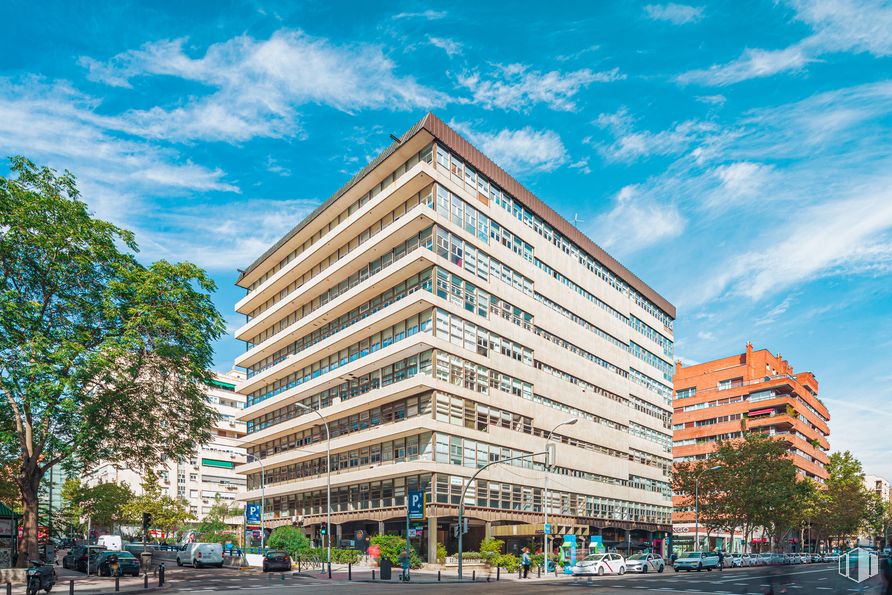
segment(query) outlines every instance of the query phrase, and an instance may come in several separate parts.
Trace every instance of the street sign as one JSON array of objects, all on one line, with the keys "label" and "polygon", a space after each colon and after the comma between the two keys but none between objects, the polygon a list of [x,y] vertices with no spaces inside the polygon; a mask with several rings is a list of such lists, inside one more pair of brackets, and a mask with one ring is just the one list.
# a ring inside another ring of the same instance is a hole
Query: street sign
[{"label": "street sign", "polygon": [[417,535],[417,530],[413,528],[410,528],[408,532],[408,537],[411,538],[415,538]]},{"label": "street sign", "polygon": [[245,508],[246,522],[261,522],[261,508],[260,504],[248,504]]},{"label": "street sign", "polygon": [[544,534],[546,534],[546,535],[551,533],[551,524],[549,523],[545,523],[544,526]]},{"label": "street sign", "polygon": [[425,493],[421,491],[410,491],[408,494],[408,502],[407,506],[408,510],[408,518],[414,520],[423,520],[426,518],[425,509]]}]

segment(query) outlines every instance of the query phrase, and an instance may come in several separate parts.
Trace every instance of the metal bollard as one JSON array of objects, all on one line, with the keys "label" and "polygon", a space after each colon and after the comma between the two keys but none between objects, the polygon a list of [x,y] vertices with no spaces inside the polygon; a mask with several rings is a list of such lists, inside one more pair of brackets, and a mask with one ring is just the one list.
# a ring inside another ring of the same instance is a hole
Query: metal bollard
[{"label": "metal bollard", "polygon": [[7,595],[11,595],[12,593],[12,586],[10,582],[7,582],[6,585],[6,593]]},{"label": "metal bollard", "polygon": [[144,589],[148,589],[149,583],[149,578],[147,573],[145,574],[144,575]]},{"label": "metal bollard", "polygon": [[521,573],[521,567],[518,567],[518,577],[519,579],[522,578]]},{"label": "metal bollard", "polygon": [[328,578],[331,579],[332,577],[331,563],[330,560],[327,564],[328,574]]},{"label": "metal bollard", "polygon": [[374,583],[375,579],[375,571],[376,570],[372,569],[371,575],[371,579]]},{"label": "metal bollard", "polygon": [[541,565],[537,565],[537,578],[541,578]]},{"label": "metal bollard", "polygon": [[74,594],[74,581],[72,580],[70,580],[69,587],[69,594],[72,595]]},{"label": "metal bollard", "polygon": [[119,592],[120,590],[120,577],[121,576],[117,575],[115,577],[115,592]]},{"label": "metal bollard", "polygon": [[437,579],[439,583],[441,580],[441,572],[442,571],[438,570],[438,579]]},{"label": "metal bollard", "polygon": [[164,563],[160,563],[162,564],[159,564],[158,573],[159,587],[164,585],[165,581],[165,568]]},{"label": "metal bollard", "polygon": [[472,573],[472,582],[475,582],[476,580],[476,570],[473,570]]},{"label": "metal bollard", "polygon": [[301,558],[298,558],[298,573],[302,572],[301,571]]},{"label": "metal bollard", "polygon": [[352,581],[352,563],[348,563],[348,581]]},{"label": "metal bollard", "polygon": [[500,579],[500,567],[497,566],[497,570],[496,579],[498,582]]}]

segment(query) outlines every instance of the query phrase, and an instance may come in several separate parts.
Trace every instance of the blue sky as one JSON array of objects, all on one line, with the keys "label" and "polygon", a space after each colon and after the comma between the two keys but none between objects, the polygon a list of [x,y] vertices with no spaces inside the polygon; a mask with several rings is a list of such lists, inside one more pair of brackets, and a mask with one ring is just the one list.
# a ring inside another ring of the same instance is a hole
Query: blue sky
[{"label": "blue sky", "polygon": [[[831,445],[856,452],[868,471],[892,478],[888,431],[892,423],[892,25],[892,6],[885,2],[816,1],[659,3],[485,2],[412,3],[282,2],[35,3],[12,0],[0,5],[0,150],[73,171],[96,214],[136,231],[144,259],[192,260],[208,269],[221,287],[215,300],[233,328],[240,323],[231,306],[244,292],[233,285],[237,273],[389,143],[388,133],[400,134],[431,109],[545,200],[678,306],[677,355],[688,362],[741,352],[747,340],[787,357],[796,369],[815,371],[831,413]],[[242,346],[230,338],[218,344],[217,367],[225,370]]]}]

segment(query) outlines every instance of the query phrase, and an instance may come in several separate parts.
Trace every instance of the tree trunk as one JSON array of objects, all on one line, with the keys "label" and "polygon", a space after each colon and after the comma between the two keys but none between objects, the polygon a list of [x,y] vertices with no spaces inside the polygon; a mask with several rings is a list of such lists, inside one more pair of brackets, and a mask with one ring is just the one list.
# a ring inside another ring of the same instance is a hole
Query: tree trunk
[{"label": "tree trunk", "polygon": [[26,462],[21,466],[17,479],[17,484],[19,488],[23,512],[22,525],[22,538],[18,543],[18,554],[16,565],[19,569],[28,567],[29,561],[39,559],[38,538],[38,515],[39,497],[38,490],[43,473],[40,472],[36,464]]}]

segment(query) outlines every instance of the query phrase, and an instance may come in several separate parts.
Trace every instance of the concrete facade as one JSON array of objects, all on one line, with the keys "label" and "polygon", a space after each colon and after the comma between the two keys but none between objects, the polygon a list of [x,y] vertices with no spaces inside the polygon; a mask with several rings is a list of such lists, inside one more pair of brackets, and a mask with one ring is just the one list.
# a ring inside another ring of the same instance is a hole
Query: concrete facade
[{"label": "concrete facade", "polygon": [[[217,372],[207,390],[207,400],[221,416],[212,431],[212,440],[207,444],[202,446],[189,460],[179,461],[170,460],[157,471],[161,488],[169,497],[186,499],[193,515],[200,521],[209,512],[217,497],[234,505],[238,497],[245,489],[245,478],[236,472],[236,467],[245,462],[245,452],[240,443],[246,432],[245,423],[237,418],[244,410],[245,397],[235,391],[236,383],[245,378],[244,374],[235,370],[225,374]],[[116,468],[112,463],[104,463],[91,472],[87,481],[91,484],[108,482],[127,483],[136,494],[141,493],[142,474],[129,468]],[[229,519],[229,523],[234,529],[241,525],[241,517]]]},{"label": "concrete facade", "polygon": [[[332,520],[335,545],[350,546],[375,533],[405,534],[405,493],[418,489],[427,493],[427,517],[414,542],[425,557],[432,558],[438,542],[455,551],[453,532],[462,489],[480,465],[513,457],[529,457],[487,468],[468,490],[465,503],[471,526],[464,548],[471,551],[486,534],[505,534],[504,526],[512,525],[510,549],[532,541],[540,545],[544,505],[557,534],[576,535],[580,543],[599,533],[608,545],[648,547],[670,528],[671,394],[674,307],[555,213],[434,116],[428,115],[246,270],[237,283],[248,291],[235,307],[247,320],[235,334],[248,348],[234,363],[248,371],[237,390],[246,397],[247,451],[263,461],[266,526],[300,523],[317,542],[326,511],[326,440],[319,418],[296,404],[321,412],[331,426]],[[549,502],[544,503],[544,460],[530,454],[544,451],[550,430],[571,418],[579,422],[555,431],[556,455],[549,477]],[[261,466],[252,460],[240,470],[248,477],[247,502],[261,500]]]},{"label": "concrete facade", "polygon": [[[744,353],[690,366],[676,363],[673,423],[673,457],[675,463],[708,459],[718,440],[741,438],[744,431],[761,431],[789,443],[790,455],[799,475],[823,484],[828,476],[825,467],[829,462],[829,412],[818,396],[818,381],[811,372],[794,373],[793,367],[778,354],[774,355],[765,349],[755,350],[748,342]],[[687,496],[675,496],[674,500],[673,533],[676,547],[686,549],[694,546],[694,513]],[[743,544],[739,532],[733,543],[728,543],[731,537],[728,533],[706,535],[701,527],[700,540],[708,540],[709,549],[718,546],[728,551],[740,551]]]}]

